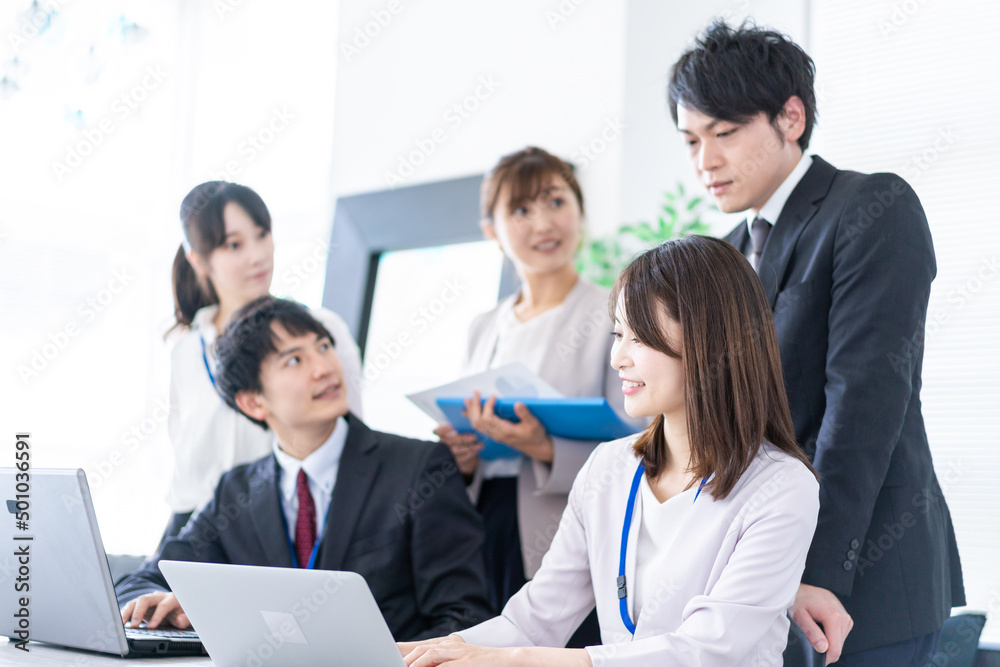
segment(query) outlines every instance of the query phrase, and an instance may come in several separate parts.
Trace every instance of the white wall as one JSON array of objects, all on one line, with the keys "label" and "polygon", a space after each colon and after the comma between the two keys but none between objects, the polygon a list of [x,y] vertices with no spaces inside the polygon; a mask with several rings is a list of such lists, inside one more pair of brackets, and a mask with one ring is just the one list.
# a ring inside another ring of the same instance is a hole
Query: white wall
[{"label": "white wall", "polygon": [[[614,124],[622,116],[625,58],[625,5],[617,2],[590,2],[515,0],[496,4],[451,0],[418,3],[366,0],[341,3],[332,186],[336,196],[388,188],[386,173],[399,170],[400,162],[412,154],[420,163],[402,186],[480,173],[490,168],[500,156],[533,143],[579,164],[591,227],[601,229],[618,223],[621,141],[614,138],[599,156],[583,167],[578,148],[598,138],[608,123]],[[355,54],[344,51],[367,26],[375,36]],[[468,117],[459,116],[453,108],[478,90],[483,100],[470,99]],[[377,25],[372,12],[391,17],[383,28]],[[424,160],[416,143],[434,148]],[[496,82],[493,91],[482,85],[483,80]]]},{"label": "white wall", "polygon": [[[667,102],[666,91],[671,66],[716,16],[735,26],[751,15],[758,24],[782,31],[807,48],[807,0],[707,0],[699,3],[653,0],[629,0],[626,26],[625,57],[624,116],[625,130],[623,135],[620,180],[620,222],[651,221],[658,213],[664,189],[673,189],[678,180],[691,192],[705,193],[697,181],[671,119]],[[711,219],[713,233],[723,233],[731,227],[731,217],[716,213]]]},{"label": "white wall", "polygon": [[[805,0],[718,0],[697,4],[657,0],[602,2],[579,0],[518,1],[491,4],[441,0],[431,3],[378,0],[358,0],[341,3],[332,187],[336,196],[469,175],[487,170],[500,155],[534,143],[576,163],[585,194],[591,231],[600,234],[627,222],[655,217],[664,191],[679,181],[698,189],[667,111],[665,89],[670,65],[714,15],[738,23],[749,14],[805,43],[807,15]],[[500,84],[465,118],[457,117],[451,107],[474,93],[481,76]],[[412,156],[419,163],[401,183],[388,176]],[[440,127],[444,140],[436,143],[431,134]],[[729,224],[721,215],[720,230]]]},{"label": "white wall", "polygon": [[[86,3],[40,3],[58,9],[44,35],[25,28],[21,13],[31,2],[6,3],[0,14],[0,77],[12,71],[10,60],[18,54],[17,92],[0,97],[0,306],[12,316],[0,321],[0,406],[0,431],[29,430],[36,446],[33,467],[82,467],[87,471],[108,552],[149,553],[157,543],[169,511],[163,499],[172,468],[164,407],[168,392],[168,347],[162,338],[171,321],[170,265],[181,238],[178,212],[181,198],[194,184],[223,175],[258,189],[272,211],[277,249],[273,291],[319,305],[323,273],[313,258],[328,237],[333,208],[328,190],[333,116],[336,4],[302,0],[287,3],[130,0],[92,0]],[[139,43],[124,43],[114,35],[121,16],[142,26],[149,35]],[[295,116],[286,127],[271,123],[275,108],[286,108]],[[15,49],[8,35],[25,35]],[[69,171],[56,170],[55,163],[69,163]],[[248,145],[252,134],[262,149]]]}]

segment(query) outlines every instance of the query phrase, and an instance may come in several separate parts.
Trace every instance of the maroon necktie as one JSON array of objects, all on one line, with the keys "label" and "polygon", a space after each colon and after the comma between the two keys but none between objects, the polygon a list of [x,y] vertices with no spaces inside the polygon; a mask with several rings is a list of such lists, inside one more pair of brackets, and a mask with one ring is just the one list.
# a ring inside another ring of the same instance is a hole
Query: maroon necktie
[{"label": "maroon necktie", "polygon": [[308,479],[304,469],[300,468],[297,479],[298,511],[295,530],[295,552],[299,568],[307,568],[316,539],[316,515],[314,502],[308,486]]}]

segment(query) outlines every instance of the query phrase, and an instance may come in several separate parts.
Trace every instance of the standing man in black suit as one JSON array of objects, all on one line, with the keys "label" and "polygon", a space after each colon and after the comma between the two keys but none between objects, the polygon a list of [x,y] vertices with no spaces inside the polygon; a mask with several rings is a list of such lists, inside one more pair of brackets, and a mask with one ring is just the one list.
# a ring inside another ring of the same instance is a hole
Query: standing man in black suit
[{"label": "standing man in black suit", "polygon": [[224,474],[212,498],[174,539],[167,540],[153,560],[118,584],[118,599],[129,601],[122,610],[123,619],[136,625],[146,617],[151,628],[165,621],[182,629],[190,623],[157,568],[161,559],[354,571],[365,578],[395,639],[403,640],[442,636],[472,626],[494,615],[488,605],[481,549],[484,538],[480,521],[467,496],[461,474],[446,446],[373,431],[348,412],[347,388],[331,334],[299,304],[267,296],[241,309],[218,342],[218,387],[227,403],[276,435],[273,454]]},{"label": "standing man in black suit", "polygon": [[813,461],[821,479],[821,514],[791,615],[812,645],[838,665],[925,665],[934,652],[942,625],[952,607],[964,604],[962,574],[950,515],[934,472],[919,403],[924,329],[930,286],[936,270],[930,231],[919,200],[908,184],[894,174],[864,174],[838,170],[819,157],[804,155],[815,119],[814,63],[802,49],[781,34],[746,25],[735,30],[717,21],[673,67],[668,92],[672,118],[687,144],[694,169],[722,212],[747,212],[747,218],[726,237],[755,267],[772,304],[796,437]]}]

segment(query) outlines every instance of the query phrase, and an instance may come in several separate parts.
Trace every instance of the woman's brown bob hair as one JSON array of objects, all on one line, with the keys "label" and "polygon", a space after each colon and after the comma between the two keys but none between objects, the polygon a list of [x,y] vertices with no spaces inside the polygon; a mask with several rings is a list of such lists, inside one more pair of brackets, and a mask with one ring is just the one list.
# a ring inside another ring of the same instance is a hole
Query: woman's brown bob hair
[{"label": "woman's brown bob hair", "polygon": [[[503,157],[485,178],[481,188],[481,216],[483,220],[493,220],[496,207],[502,203],[505,207],[508,215],[524,203],[536,199],[545,188],[549,187],[554,177],[560,177],[565,181],[576,197],[582,214],[585,212],[582,191],[570,164],[540,148],[528,147]],[[498,202],[505,185],[508,189],[506,202]]]},{"label": "woman's brown bob hair", "polygon": [[[685,408],[691,457],[690,468],[697,479],[715,475],[705,488],[716,499],[726,498],[758,453],[765,439],[815,472],[796,441],[787,400],[772,313],[761,284],[745,258],[728,243],[712,237],[692,236],[663,243],[636,257],[617,278],[609,302],[612,319],[623,319],[639,343],[681,360],[685,377]],[[633,446],[636,454],[644,459],[647,477],[654,480],[668,463],[663,414],[658,416]],[[673,349],[665,339],[661,322],[663,313],[680,324],[683,338],[680,351]],[[615,312],[620,301],[624,311]]]}]

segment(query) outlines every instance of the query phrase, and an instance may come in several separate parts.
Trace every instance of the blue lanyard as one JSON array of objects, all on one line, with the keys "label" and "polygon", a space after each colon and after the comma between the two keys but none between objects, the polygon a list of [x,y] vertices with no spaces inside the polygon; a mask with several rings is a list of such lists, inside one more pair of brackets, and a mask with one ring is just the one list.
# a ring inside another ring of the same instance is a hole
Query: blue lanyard
[{"label": "blue lanyard", "polygon": [[202,349],[203,361],[210,380],[214,388],[218,389],[215,378],[212,372],[211,367],[207,355],[206,344],[203,336],[200,336],[201,348]]},{"label": "blue lanyard", "polygon": [[[281,516],[284,532],[291,556],[292,568],[299,568],[294,545],[289,535],[289,531],[283,508],[282,506],[281,511]],[[318,552],[323,536],[318,534],[312,551],[306,569],[315,569],[315,564]]]},{"label": "blue lanyard", "polygon": [[[644,463],[640,462],[633,479],[631,486],[623,525],[621,542],[619,568],[618,576],[616,580],[621,617],[627,630],[634,635],[636,628],[629,615],[627,607],[627,591],[625,571],[628,537],[631,525],[636,497],[641,479],[645,469]],[[697,500],[700,493],[710,477],[705,476],[698,487],[693,503]]]},{"label": "blue lanyard", "polygon": [[[306,569],[315,569],[315,564],[321,541],[321,538],[318,536],[310,556]],[[291,555],[292,564],[292,568],[297,568],[299,567],[296,556],[294,546],[290,538],[286,529],[285,533]]]}]

